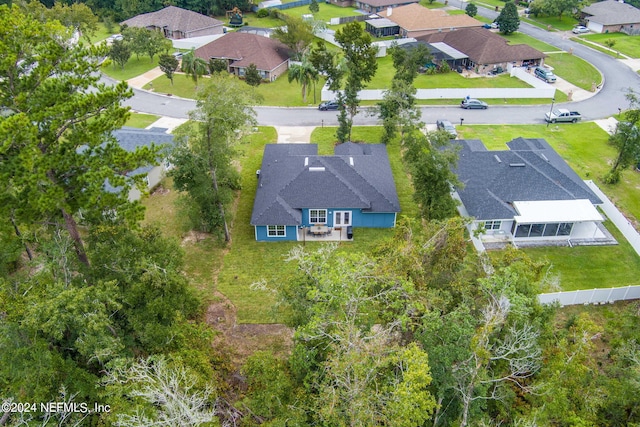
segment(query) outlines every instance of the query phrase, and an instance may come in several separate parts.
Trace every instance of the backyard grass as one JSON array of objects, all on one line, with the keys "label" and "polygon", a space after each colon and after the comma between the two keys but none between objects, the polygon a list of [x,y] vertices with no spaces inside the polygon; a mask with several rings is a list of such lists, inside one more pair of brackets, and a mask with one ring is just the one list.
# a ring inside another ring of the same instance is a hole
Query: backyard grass
[{"label": "backyard grass", "polygon": [[551,266],[551,273],[560,275],[560,283],[563,291],[571,291],[581,289],[586,289],[631,286],[640,285],[640,258],[612,223],[607,221],[603,224],[614,236],[618,241],[620,245],[612,246],[590,246],[562,247],[529,248],[521,249],[534,260],[547,260]]},{"label": "backyard grass", "polygon": [[551,53],[545,60],[545,64],[554,68],[554,73],[571,83],[585,90],[591,90],[594,85],[599,85],[603,82],[601,73],[596,68],[586,61],[574,55],[567,53]]},{"label": "backyard grass", "polygon": [[140,75],[154,68],[158,65],[158,55],[155,55],[152,62],[149,57],[145,55],[141,56],[139,60],[135,55],[132,56],[123,68],[111,60],[105,61],[101,69],[103,73],[117,80],[127,80]]},{"label": "backyard grass", "polygon": [[[319,6],[319,12],[314,15],[314,19],[329,23],[332,17],[333,18],[356,16],[361,16],[362,14],[358,13],[354,7],[342,7],[322,2],[318,2]],[[311,14],[308,5],[282,10],[281,13],[290,16],[294,16],[300,18],[304,15]],[[329,26],[332,28],[335,26]]]},{"label": "backyard grass", "polygon": [[640,43],[637,36],[631,36],[621,33],[608,33],[606,34],[588,34],[583,36],[585,39],[599,44],[605,47],[604,41],[610,39],[615,41],[615,44],[612,49],[633,58],[640,58]]},{"label": "backyard grass", "polygon": [[125,126],[133,127],[138,128],[145,128],[147,127],[159,119],[161,117],[155,115],[139,113],[132,113],[129,118],[125,124]]}]

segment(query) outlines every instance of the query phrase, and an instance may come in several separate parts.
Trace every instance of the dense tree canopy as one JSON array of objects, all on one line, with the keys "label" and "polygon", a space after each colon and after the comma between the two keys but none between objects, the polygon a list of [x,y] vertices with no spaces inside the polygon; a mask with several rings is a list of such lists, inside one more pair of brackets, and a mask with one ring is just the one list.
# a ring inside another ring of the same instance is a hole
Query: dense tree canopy
[{"label": "dense tree canopy", "polygon": [[518,30],[520,24],[520,20],[517,9],[516,5],[511,1],[507,1],[505,5],[500,14],[496,19],[496,23],[498,24],[500,32],[504,34],[510,34]]}]

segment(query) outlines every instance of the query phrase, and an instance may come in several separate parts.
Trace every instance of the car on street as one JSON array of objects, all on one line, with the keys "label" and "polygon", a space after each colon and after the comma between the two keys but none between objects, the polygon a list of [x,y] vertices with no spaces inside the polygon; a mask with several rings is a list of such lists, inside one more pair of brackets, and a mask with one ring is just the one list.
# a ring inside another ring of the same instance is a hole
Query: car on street
[{"label": "car on street", "polygon": [[470,98],[466,98],[461,101],[460,107],[466,109],[487,109],[489,105],[485,102],[477,99]]},{"label": "car on street", "polygon": [[580,26],[577,26],[572,29],[572,33],[576,34],[580,34],[589,33],[590,31],[587,27],[579,25]]},{"label": "car on street", "polygon": [[339,103],[335,100],[331,100],[329,101],[325,101],[319,104],[318,109],[321,111],[333,110],[337,110],[339,107]]},{"label": "car on street", "polygon": [[438,130],[444,131],[448,133],[451,139],[453,139],[457,138],[457,132],[455,127],[450,121],[443,119],[441,119],[436,121],[436,125]]}]

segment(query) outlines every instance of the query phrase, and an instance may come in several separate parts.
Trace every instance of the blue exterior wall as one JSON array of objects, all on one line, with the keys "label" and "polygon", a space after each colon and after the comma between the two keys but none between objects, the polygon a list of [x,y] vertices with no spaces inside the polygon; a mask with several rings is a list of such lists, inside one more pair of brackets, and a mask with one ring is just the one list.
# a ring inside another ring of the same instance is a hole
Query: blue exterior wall
[{"label": "blue exterior wall", "polygon": [[267,226],[255,226],[255,235],[257,241],[268,241],[272,242],[281,241],[297,241],[297,226],[286,226],[286,236],[282,237],[271,237],[267,236]]},{"label": "blue exterior wall", "polygon": [[[351,223],[352,227],[383,228],[391,228],[395,226],[395,219],[396,215],[392,212],[388,213],[363,213],[360,209],[340,208],[331,209],[327,209],[327,220],[326,225],[329,227],[333,227],[334,216],[333,211],[350,211],[352,216]],[[309,226],[314,225],[309,222],[309,209],[302,209],[302,226]]]}]

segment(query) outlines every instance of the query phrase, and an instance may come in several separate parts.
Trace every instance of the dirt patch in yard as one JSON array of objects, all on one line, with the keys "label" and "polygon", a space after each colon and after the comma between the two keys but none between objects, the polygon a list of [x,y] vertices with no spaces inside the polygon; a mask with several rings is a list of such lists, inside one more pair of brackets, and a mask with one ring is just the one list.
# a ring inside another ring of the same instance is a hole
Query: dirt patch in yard
[{"label": "dirt patch in yard", "polygon": [[240,367],[247,358],[256,351],[265,350],[271,350],[277,357],[285,357],[290,353],[292,346],[293,330],[282,324],[237,324],[235,306],[222,294],[216,291],[214,295],[214,302],[209,305],[206,315],[206,321],[212,328],[220,333],[214,341],[213,346],[225,346],[231,353],[231,359],[235,366]]}]

